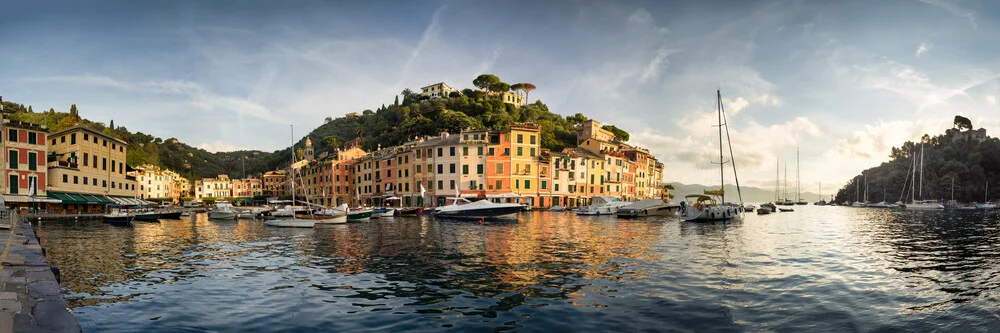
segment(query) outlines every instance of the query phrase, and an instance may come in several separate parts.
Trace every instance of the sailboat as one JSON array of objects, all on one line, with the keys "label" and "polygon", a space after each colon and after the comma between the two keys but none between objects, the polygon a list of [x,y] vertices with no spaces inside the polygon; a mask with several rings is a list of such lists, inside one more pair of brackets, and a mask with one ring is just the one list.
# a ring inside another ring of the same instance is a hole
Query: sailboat
[{"label": "sailboat", "polygon": [[797,157],[796,164],[796,192],[797,198],[796,205],[807,205],[808,203],[804,200],[802,200],[801,195],[800,172],[799,148],[797,146],[796,157]]},{"label": "sailboat", "polygon": [[883,200],[880,202],[872,204],[869,204],[868,207],[877,208],[890,208],[890,204],[889,204],[885,201],[886,195],[886,191],[884,187],[883,189]]},{"label": "sailboat", "polygon": [[867,194],[868,190],[867,185],[867,180],[866,175],[863,174],[864,185],[865,187],[864,201],[858,201],[860,186],[856,186],[856,199],[854,203],[852,203],[852,207],[866,207],[867,205]]},{"label": "sailboat", "polygon": [[779,172],[780,168],[778,160],[776,158],[776,171],[775,186],[774,190],[775,198],[774,202],[767,203],[761,204],[760,208],[757,209],[757,213],[760,215],[764,215],[769,214],[773,212],[777,212],[777,206],[774,204],[778,202],[779,184]]},{"label": "sailboat", "polygon": [[821,182],[819,183],[818,184],[818,190],[819,192],[818,197],[821,199],[817,202],[813,205],[824,206],[828,204],[826,200],[822,198],[822,186]]},{"label": "sailboat", "polygon": [[728,126],[724,119],[724,109],[721,96],[721,91],[717,90],[717,102],[720,152],[720,190],[705,190],[703,194],[696,194],[686,195],[687,199],[694,201],[693,205],[688,205],[684,202],[681,203],[680,218],[685,221],[696,221],[700,222],[733,220],[738,221],[743,220],[743,206],[732,147],[730,142],[730,151],[737,191],[740,198],[740,203],[725,203],[724,183],[725,163],[723,159],[723,153],[722,130],[725,125],[728,142]]},{"label": "sailboat", "polygon": [[[913,192],[911,188],[911,203],[903,205],[907,210],[929,210],[944,209],[944,205],[940,204],[937,200],[925,200],[922,196],[922,186],[923,160],[924,150],[921,143],[919,170],[920,175],[919,179],[918,192],[919,201],[913,198]],[[917,171],[915,166],[913,172],[914,183],[917,181]]]},{"label": "sailboat", "polygon": [[976,205],[977,210],[978,209],[994,209],[998,206],[994,203],[989,201],[988,198],[988,180],[986,183],[986,191],[984,195],[984,203],[982,204]]},{"label": "sailboat", "polygon": [[[329,209],[320,205],[309,204],[313,206],[318,206],[327,209],[317,212],[312,211],[307,215],[303,215],[297,214],[294,218],[288,219],[272,220],[264,221],[265,225],[279,227],[288,227],[313,228],[317,224],[339,224],[346,223],[346,215],[342,211]],[[291,182],[292,204],[296,204],[295,179],[296,178],[294,163],[295,165],[294,140],[293,127],[290,127],[292,140],[292,164],[290,165],[291,171]]]}]

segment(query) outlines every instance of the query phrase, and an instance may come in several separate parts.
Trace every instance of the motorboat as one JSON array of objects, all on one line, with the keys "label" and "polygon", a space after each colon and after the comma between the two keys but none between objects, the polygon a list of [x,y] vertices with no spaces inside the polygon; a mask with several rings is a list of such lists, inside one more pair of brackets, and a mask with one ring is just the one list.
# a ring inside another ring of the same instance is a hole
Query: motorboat
[{"label": "motorboat", "polygon": [[615,215],[620,208],[633,204],[630,202],[625,202],[615,197],[609,196],[597,196],[592,198],[591,205],[579,208],[576,212],[577,215]]},{"label": "motorboat", "polygon": [[369,221],[373,214],[373,209],[363,209],[353,210],[347,209],[347,220],[352,221]]},{"label": "motorboat", "polygon": [[317,224],[317,220],[292,218],[290,219],[277,219],[264,221],[264,225],[279,227],[289,227],[308,228],[312,228]]},{"label": "motorboat", "polygon": [[109,209],[108,213],[102,215],[102,222],[111,224],[124,225],[131,225],[134,218],[134,215],[120,209]]},{"label": "motorboat", "polygon": [[766,215],[771,213],[772,212],[769,208],[761,207],[759,208],[757,208],[756,211],[758,215]]},{"label": "motorboat", "polygon": [[933,210],[944,209],[944,205],[939,202],[940,201],[934,200],[916,200],[911,203],[905,204],[904,207],[908,210]]},{"label": "motorboat", "polygon": [[558,205],[551,207],[546,211],[557,212],[562,212],[567,210],[568,209],[564,206]]},{"label": "motorboat", "polygon": [[453,198],[454,204],[443,206],[437,208],[436,217],[459,218],[516,218],[519,212],[523,210],[522,204],[516,203],[494,203],[487,200],[481,200],[473,202],[463,198]]},{"label": "motorboat", "polygon": [[890,208],[890,205],[886,202],[884,201],[876,203],[867,205],[867,207],[874,208]]},{"label": "motorboat", "polygon": [[668,204],[661,199],[646,199],[618,208],[616,213],[618,217],[635,217],[658,216],[675,216],[679,206]]},{"label": "motorboat", "polygon": [[406,208],[401,208],[398,212],[399,216],[403,216],[412,217],[419,216],[424,210],[424,208],[420,207],[410,207]]},{"label": "motorboat", "polygon": [[237,218],[237,213],[234,207],[230,203],[224,202],[220,202],[215,204],[215,209],[209,212],[208,213],[208,218],[210,219],[229,220],[233,220]]},{"label": "motorboat", "polygon": [[790,208],[779,208],[777,209],[781,212],[794,212],[794,209]]},{"label": "motorboat", "polygon": [[[727,204],[719,204],[717,200],[708,195],[698,194],[686,195],[686,199],[694,202],[694,204],[689,205],[684,202],[681,203],[679,216],[685,221],[713,221],[742,220],[743,207],[739,205]],[[722,190],[706,191],[712,193],[722,193]]]},{"label": "motorboat", "polygon": [[756,207],[755,206],[751,204],[748,204],[744,206],[745,213],[746,212],[751,212],[755,211]]},{"label": "motorboat", "polygon": [[759,216],[760,215],[764,215],[769,214],[775,212],[777,212],[777,206],[772,203],[764,203],[756,210]]},{"label": "motorboat", "polygon": [[160,217],[160,213],[153,211],[139,211],[134,213],[134,219],[135,221],[158,222]]},{"label": "motorboat", "polygon": [[327,208],[320,208],[322,209],[317,209],[307,214],[296,214],[294,220],[312,220],[316,224],[347,224],[348,216],[347,212],[341,209]]},{"label": "motorboat", "polygon": [[376,208],[378,209],[374,209],[372,213],[372,217],[383,218],[395,217],[396,211],[394,208]]},{"label": "motorboat", "polygon": [[179,220],[183,214],[183,212],[179,210],[165,210],[158,213],[160,214],[159,218],[164,219]]},{"label": "motorboat", "polygon": [[977,204],[976,207],[978,209],[994,209],[997,207],[996,203],[990,202],[985,202],[987,203]]}]

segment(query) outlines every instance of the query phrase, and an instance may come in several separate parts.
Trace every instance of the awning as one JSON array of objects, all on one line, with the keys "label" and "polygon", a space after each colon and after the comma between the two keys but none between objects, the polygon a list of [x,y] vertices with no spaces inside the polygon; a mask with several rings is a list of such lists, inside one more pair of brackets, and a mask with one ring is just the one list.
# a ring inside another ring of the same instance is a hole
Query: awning
[{"label": "awning", "polygon": [[465,193],[460,195],[461,198],[476,198],[480,195],[476,193]]},{"label": "awning", "polygon": [[61,200],[61,203],[66,204],[89,204],[89,201],[85,198],[84,198],[77,194],[66,193],[52,192],[48,192],[47,195],[56,199]]},{"label": "awning", "polygon": [[522,197],[518,194],[514,193],[504,193],[500,194],[487,194],[486,197],[489,198],[517,198]]},{"label": "awning", "polygon": [[18,195],[3,195],[3,200],[7,202],[24,202],[47,203],[59,203],[62,201],[55,198],[51,198],[43,196],[39,196],[33,197]]}]

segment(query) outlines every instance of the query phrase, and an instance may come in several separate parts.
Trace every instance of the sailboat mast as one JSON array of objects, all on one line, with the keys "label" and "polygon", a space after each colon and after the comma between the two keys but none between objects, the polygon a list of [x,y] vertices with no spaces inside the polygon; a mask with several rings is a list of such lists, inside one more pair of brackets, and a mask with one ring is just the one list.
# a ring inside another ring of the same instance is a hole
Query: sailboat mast
[{"label": "sailboat mast", "polygon": [[916,161],[917,157],[914,153],[912,167],[912,179],[910,187],[911,197],[911,202],[914,202],[916,189],[916,172],[917,166]]},{"label": "sailboat mast", "polygon": [[775,203],[777,204],[778,202],[780,190],[780,164],[777,158],[776,159],[776,173],[775,194]]},{"label": "sailboat mast", "polygon": [[924,150],[922,145],[921,143],[920,162],[920,171],[919,190],[918,197],[922,200],[923,200],[922,193],[923,163],[924,155]]},{"label": "sailboat mast", "polygon": [[292,145],[290,149],[291,153],[291,166],[290,164],[291,172],[291,176],[290,180],[291,182],[292,202],[292,206],[296,205],[295,204],[295,172],[294,165],[295,161],[294,134],[294,130],[293,125],[290,125],[290,138],[293,145]]},{"label": "sailboat mast", "polygon": [[797,159],[796,160],[796,167],[797,171],[796,176],[796,186],[797,198],[797,202],[801,202],[800,178],[800,166],[799,149],[797,146],[796,155]]},{"label": "sailboat mast", "polygon": [[722,203],[725,203],[724,178],[724,172],[722,138],[722,112],[721,91],[717,89],[717,96],[718,118],[719,134],[720,168],[720,183],[721,195]]},{"label": "sailboat mast", "polygon": [[788,201],[787,192],[787,162],[784,167],[785,174],[784,178],[783,195],[784,198],[783,201]]}]

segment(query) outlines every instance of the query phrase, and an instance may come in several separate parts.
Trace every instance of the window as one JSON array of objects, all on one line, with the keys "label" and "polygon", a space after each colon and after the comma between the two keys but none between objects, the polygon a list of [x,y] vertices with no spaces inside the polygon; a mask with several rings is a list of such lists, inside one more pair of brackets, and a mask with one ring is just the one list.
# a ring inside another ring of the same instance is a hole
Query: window
[{"label": "window", "polygon": [[439,180],[438,183],[438,188],[439,190],[443,190],[443,180]]},{"label": "window", "polygon": [[449,151],[450,155],[448,156],[455,156],[456,152],[456,148],[454,147],[449,147]]},{"label": "window", "polygon": [[443,148],[441,147],[439,147],[437,151],[437,155],[438,157],[442,157],[443,155]]},{"label": "window", "polygon": [[93,167],[96,168],[97,166],[97,155],[94,155],[93,158]]},{"label": "window", "polygon": [[114,172],[115,172],[116,167],[115,169],[116,164],[114,160],[112,160],[111,163],[111,171]]},{"label": "window", "polygon": [[98,143],[98,138],[99,137],[95,136],[93,138],[93,143],[96,144]]},{"label": "window", "polygon": [[83,185],[88,185],[88,177],[83,177]]},{"label": "window", "polygon": [[68,183],[68,175],[64,174],[62,177],[63,184],[64,183]]},{"label": "window", "polygon": [[37,153],[33,152],[29,152],[28,155],[28,166],[29,170],[34,171],[38,170],[37,169]]},{"label": "window", "polygon": [[28,143],[31,144],[37,144],[37,133],[31,132],[29,132],[28,135]]},{"label": "window", "polygon": [[530,144],[536,144],[536,136],[534,135],[530,135],[529,138]]},{"label": "window", "polygon": [[416,165],[416,171],[417,173],[421,173],[422,171],[422,165],[418,165],[420,164]]},{"label": "window", "polygon": [[536,149],[534,148],[530,148],[529,151],[529,156],[534,157],[536,154]]},{"label": "window", "polygon": [[417,149],[419,150],[416,150],[416,158],[421,158],[421,150]]},{"label": "window", "polygon": [[454,190],[456,187],[456,185],[455,180],[450,180],[450,189]]},{"label": "window", "polygon": [[540,189],[545,190],[547,189],[547,181],[543,180],[541,181],[541,185]]},{"label": "window", "polygon": [[531,169],[531,164],[525,164],[525,173],[530,173]]},{"label": "window", "polygon": [[[554,191],[558,192],[559,190],[559,185],[558,183],[553,185],[554,187]],[[545,184],[543,180],[543,184],[542,185],[544,189]]]},{"label": "window", "polygon": [[124,146],[119,146],[119,148],[118,148],[120,152],[124,152]]},{"label": "window", "polygon": [[515,187],[513,188],[517,189],[520,189],[520,180],[515,180]]},{"label": "window", "polygon": [[484,172],[484,166],[483,164],[479,164],[478,166],[477,164],[477,174],[483,174]]},{"label": "window", "polygon": [[107,142],[108,144],[107,140],[102,140],[102,146],[107,147]]},{"label": "window", "polygon": [[478,156],[482,156],[484,151],[484,148],[482,146],[478,146],[480,147],[477,147],[477,154]]},{"label": "window", "polygon": [[54,139],[51,139],[51,145],[54,145],[52,146],[56,145],[56,139],[52,138]]},{"label": "window", "polygon": [[494,156],[495,152],[495,148],[492,148],[492,147],[488,149],[488,156]]},{"label": "window", "polygon": [[502,181],[500,180],[496,180],[495,183],[496,189],[499,190],[502,188]]},{"label": "window", "polygon": [[84,133],[83,137],[83,141],[89,141],[89,135],[88,133]]},{"label": "window", "polygon": [[523,147],[517,147],[517,156],[523,156]]},{"label": "window", "polygon": [[471,190],[475,190],[477,189],[477,185],[476,181],[470,181],[470,188]]},{"label": "window", "polygon": [[73,144],[76,144],[76,133],[72,133],[70,136],[71,142],[69,143]]},{"label": "window", "polygon": [[9,192],[12,194],[18,194],[19,187],[18,184],[18,176],[16,175],[10,175],[9,178]]},{"label": "window", "polygon": [[498,175],[502,175],[504,171],[503,164],[504,163],[497,163],[496,166],[496,172]]},{"label": "window", "polygon": [[503,156],[509,156],[510,154],[510,148],[504,148]]},{"label": "window", "polygon": [[79,182],[79,177],[74,175],[73,178],[73,184],[78,184]]},{"label": "window", "polygon": [[[66,136],[64,135],[60,137],[60,143],[65,143],[66,141]],[[15,137],[16,139],[16,134]]]},{"label": "window", "polygon": [[107,170],[107,158],[102,158],[102,170]]},{"label": "window", "polygon": [[449,173],[453,174],[456,173],[456,165],[453,163],[449,165]]},{"label": "window", "polygon": [[83,155],[83,164],[84,166],[88,166],[89,160],[89,154],[85,152]]},{"label": "window", "polygon": [[437,167],[437,174],[443,174],[443,164],[438,164]]},{"label": "window", "polygon": [[17,130],[15,129],[9,129],[8,132],[8,141],[11,142],[17,142]]},{"label": "window", "polygon": [[19,164],[18,161],[18,152],[14,150],[12,150],[8,152],[9,167],[11,169],[17,169]]},{"label": "window", "polygon": [[463,175],[467,175],[469,172],[469,166],[467,165],[462,165],[462,173]]},{"label": "window", "polygon": [[519,144],[523,143],[523,134],[517,134],[516,139],[516,143],[520,143]]},{"label": "window", "polygon": [[461,147],[463,148],[462,151],[462,155],[464,156],[468,156],[468,148],[467,146],[465,147]]}]

